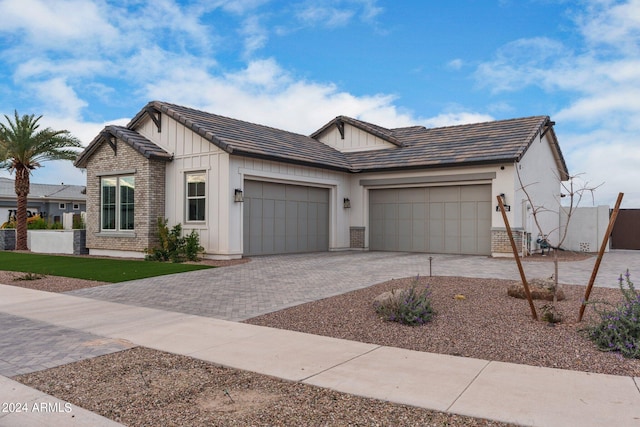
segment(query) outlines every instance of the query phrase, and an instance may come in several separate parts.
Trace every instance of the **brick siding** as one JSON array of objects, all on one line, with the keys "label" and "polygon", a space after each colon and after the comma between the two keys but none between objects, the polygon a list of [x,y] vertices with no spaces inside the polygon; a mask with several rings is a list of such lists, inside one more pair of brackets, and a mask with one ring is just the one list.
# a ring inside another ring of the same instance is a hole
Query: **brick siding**
[{"label": "brick siding", "polygon": [[365,248],[365,227],[350,227],[350,248]]},{"label": "brick siding", "polygon": [[[88,249],[95,249],[140,252],[152,247],[157,243],[156,231],[157,219],[165,217],[165,161],[149,160],[125,143],[117,140],[117,148],[115,152],[107,143],[103,143],[93,154],[87,163],[87,213],[86,226],[87,230],[86,245]],[[134,170],[135,187],[134,198],[135,203],[134,212],[134,229],[130,237],[123,232],[108,233],[100,232],[100,217],[101,177],[127,170]]]},{"label": "brick siding", "polygon": [[[491,254],[504,254],[512,256],[513,252],[508,234],[506,229],[491,229]],[[522,251],[523,235],[522,230],[512,230],[514,241],[520,254]]]}]

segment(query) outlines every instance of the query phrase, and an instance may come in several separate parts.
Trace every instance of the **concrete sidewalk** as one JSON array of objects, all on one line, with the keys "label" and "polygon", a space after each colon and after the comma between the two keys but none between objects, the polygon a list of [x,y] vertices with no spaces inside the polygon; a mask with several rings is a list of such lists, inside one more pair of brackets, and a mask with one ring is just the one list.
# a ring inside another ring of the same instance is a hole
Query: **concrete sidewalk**
[{"label": "concrete sidewalk", "polygon": [[[442,411],[532,426],[604,426],[640,426],[640,378],[605,375],[543,368],[412,351],[275,329],[162,310],[0,285],[0,312],[119,341],[185,355],[218,364],[369,397]],[[41,413],[15,414],[0,413],[0,425],[70,425],[68,415],[76,425],[112,425],[108,421],[74,407],[71,413],[53,416]],[[54,399],[0,377],[0,394],[2,402],[31,402],[38,399],[51,403]]]}]

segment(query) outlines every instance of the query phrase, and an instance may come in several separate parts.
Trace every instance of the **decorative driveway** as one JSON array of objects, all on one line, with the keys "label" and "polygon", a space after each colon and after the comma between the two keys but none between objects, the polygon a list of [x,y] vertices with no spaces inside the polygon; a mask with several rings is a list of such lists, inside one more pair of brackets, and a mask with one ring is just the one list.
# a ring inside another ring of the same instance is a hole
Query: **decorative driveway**
[{"label": "decorative driveway", "polygon": [[[509,279],[519,280],[518,268],[513,260],[474,256],[381,252],[323,252],[319,253],[256,257],[251,262],[233,266],[151,278],[71,291],[71,295],[230,320],[238,321],[303,303],[366,287],[395,278],[430,274],[430,260],[432,275]],[[597,286],[616,287],[618,276],[628,268],[632,274],[640,271],[640,251],[613,251],[605,255],[596,282]],[[559,276],[561,283],[587,285],[596,257],[585,260],[560,263]],[[553,274],[553,262],[524,262],[527,278],[548,277]]]}]

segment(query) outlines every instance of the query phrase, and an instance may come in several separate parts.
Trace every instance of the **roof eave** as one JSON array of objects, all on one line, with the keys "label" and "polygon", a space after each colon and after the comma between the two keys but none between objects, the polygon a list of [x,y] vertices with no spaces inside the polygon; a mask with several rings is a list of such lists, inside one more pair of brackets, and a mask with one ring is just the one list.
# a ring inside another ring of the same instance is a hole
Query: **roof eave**
[{"label": "roof eave", "polygon": [[291,164],[322,169],[343,172],[352,172],[351,168],[347,166],[342,167],[337,165],[332,165],[324,163],[315,163],[297,159],[280,157],[261,153],[257,153],[236,149],[231,154],[239,156],[271,161],[276,161]]},{"label": "roof eave", "polygon": [[546,134],[550,135],[551,142],[550,146],[558,172],[561,181],[568,181],[570,177],[567,166],[556,135],[554,129],[555,122],[551,121],[550,116],[545,116],[539,125],[535,130],[523,148],[518,154],[515,160],[516,162],[520,161],[528,149],[538,136],[542,139]]}]

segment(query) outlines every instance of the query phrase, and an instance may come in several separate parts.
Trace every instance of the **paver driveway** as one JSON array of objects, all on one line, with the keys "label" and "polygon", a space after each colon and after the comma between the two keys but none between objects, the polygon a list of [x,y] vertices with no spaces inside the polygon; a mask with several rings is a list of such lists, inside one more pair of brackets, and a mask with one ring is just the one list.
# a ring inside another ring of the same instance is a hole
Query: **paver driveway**
[{"label": "paver driveway", "polygon": [[[234,266],[158,277],[72,291],[72,295],[237,321],[307,302],[362,288],[391,279],[416,275],[430,275],[429,257],[432,257],[431,266],[433,275],[519,279],[519,273],[513,260],[489,258],[482,256],[439,255],[379,252],[325,252],[308,254],[255,257],[251,262]],[[616,278],[627,269],[640,272],[640,251],[614,251],[605,255],[596,284],[600,286],[616,286]],[[560,283],[587,285],[595,261],[595,257],[581,261],[560,263]],[[553,264],[549,262],[526,262],[525,269],[528,278],[550,276],[553,272]]]}]

